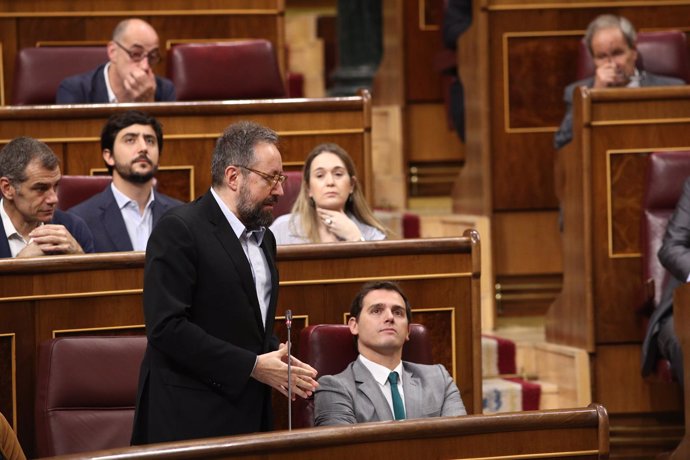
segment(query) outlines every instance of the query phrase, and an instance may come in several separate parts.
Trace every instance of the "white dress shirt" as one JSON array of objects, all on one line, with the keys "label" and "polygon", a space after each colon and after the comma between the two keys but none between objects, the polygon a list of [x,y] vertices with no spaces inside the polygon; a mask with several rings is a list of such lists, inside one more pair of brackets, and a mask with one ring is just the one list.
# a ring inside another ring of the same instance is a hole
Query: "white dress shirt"
[{"label": "white dress shirt", "polygon": [[154,192],[152,187],[149,198],[145,206],[143,214],[140,212],[138,203],[125,195],[117,189],[113,183],[111,183],[111,188],[116,202],[120,210],[134,251],[142,251],[146,250],[147,241],[152,231],[153,223],[152,206],[155,200]]},{"label": "white dress shirt", "polygon": [[[0,198],[0,215],[5,232],[6,239],[7,238],[12,258],[15,258],[27,245],[31,243],[31,240],[25,240],[23,236],[18,233],[11,220],[11,219],[4,209],[4,200]],[[44,224],[40,223],[39,226]]]}]

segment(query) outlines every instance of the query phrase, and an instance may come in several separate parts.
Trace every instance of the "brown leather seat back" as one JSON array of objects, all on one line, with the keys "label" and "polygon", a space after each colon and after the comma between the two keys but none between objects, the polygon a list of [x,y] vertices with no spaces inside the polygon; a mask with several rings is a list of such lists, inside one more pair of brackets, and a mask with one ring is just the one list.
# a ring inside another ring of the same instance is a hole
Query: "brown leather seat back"
[{"label": "brown leather seat back", "polygon": [[273,210],[273,214],[276,218],[282,215],[290,213],[293,206],[300,192],[302,184],[302,171],[286,171],[285,174],[287,178],[283,186],[284,195],[280,197]]},{"label": "brown leather seat back", "polygon": [[43,457],[129,446],[131,436],[139,372],[146,346],[146,336],[83,336],[54,338],[40,345],[37,375],[35,415],[37,455]]},{"label": "brown leather seat back", "polygon": [[91,176],[69,175],[63,175],[59,184],[57,193],[58,197],[58,208],[62,210],[67,210],[104,190],[112,181],[111,176]]},{"label": "brown leather seat back", "polygon": [[20,50],[16,57],[11,105],[43,105],[55,103],[57,90],[61,81],[67,77],[88,71],[95,68],[108,60],[106,46],[96,47],[46,47],[24,48]]},{"label": "brown leather seat back", "polygon": [[195,43],[175,45],[170,50],[168,62],[168,75],[175,85],[178,101],[278,98],[285,96],[285,88],[271,42],[261,39],[252,39],[227,42],[209,43]]},{"label": "brown leather seat back", "polygon": [[668,221],[675,208],[683,189],[684,182],[690,175],[690,151],[676,151],[674,152],[660,152],[652,153],[649,157],[644,197],[642,207],[642,227],[641,231],[643,280],[653,280],[654,286],[653,305],[658,305],[669,275],[659,261],[657,254],[661,246]]}]

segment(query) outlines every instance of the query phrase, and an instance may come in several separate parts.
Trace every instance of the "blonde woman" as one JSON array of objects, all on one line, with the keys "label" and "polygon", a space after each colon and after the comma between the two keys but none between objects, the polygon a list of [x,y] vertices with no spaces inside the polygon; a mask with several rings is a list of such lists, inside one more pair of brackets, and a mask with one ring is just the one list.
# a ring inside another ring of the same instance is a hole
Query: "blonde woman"
[{"label": "blonde woman", "polygon": [[293,244],[350,241],[368,241],[385,239],[389,232],[374,216],[364,197],[356,177],[355,167],[351,158],[343,148],[334,143],[325,143],[317,146],[310,152],[305,161],[302,186],[291,213],[277,218],[271,227],[278,244]]}]

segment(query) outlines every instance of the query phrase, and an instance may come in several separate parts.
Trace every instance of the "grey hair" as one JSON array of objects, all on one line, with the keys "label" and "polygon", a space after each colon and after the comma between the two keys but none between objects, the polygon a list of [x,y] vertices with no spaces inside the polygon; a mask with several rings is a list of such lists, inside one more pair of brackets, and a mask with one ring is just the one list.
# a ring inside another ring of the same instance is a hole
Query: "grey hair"
[{"label": "grey hair", "polygon": [[36,139],[28,137],[17,137],[0,150],[0,177],[6,177],[14,186],[18,186],[22,183],[27,180],[26,171],[27,166],[33,161],[37,159],[43,168],[53,171],[59,166],[59,159],[50,148],[44,143]]},{"label": "grey hair", "polygon": [[622,33],[628,45],[631,49],[635,49],[636,45],[637,33],[634,27],[630,21],[624,17],[609,14],[605,14],[597,17],[589,24],[584,37],[584,41],[591,56],[593,56],[592,43],[593,37],[599,30],[613,28],[618,28]]},{"label": "grey hair", "polygon": [[254,147],[259,143],[263,142],[277,145],[278,141],[278,136],[276,132],[271,129],[250,121],[240,121],[240,122],[230,125],[218,139],[213,154],[211,163],[212,183],[213,186],[220,186],[224,183],[225,171],[229,165],[234,165],[249,167],[254,161]]}]

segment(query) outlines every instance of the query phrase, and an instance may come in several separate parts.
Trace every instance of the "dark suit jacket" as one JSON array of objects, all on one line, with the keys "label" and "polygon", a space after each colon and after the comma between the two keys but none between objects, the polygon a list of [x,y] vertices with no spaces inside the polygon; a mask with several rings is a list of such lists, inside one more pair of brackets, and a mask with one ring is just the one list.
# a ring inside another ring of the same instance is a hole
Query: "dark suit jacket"
[{"label": "dark suit jacket", "polygon": [[[56,104],[62,104],[105,103],[109,102],[104,74],[103,73],[106,62],[95,69],[84,73],[68,77],[61,82],[58,88],[56,98]],[[176,100],[176,95],[174,85],[170,80],[156,76],[156,90],[154,98],[156,102],[167,102]]]},{"label": "dark suit jacket", "polygon": [[642,375],[647,375],[655,369],[655,364],[659,357],[659,353],[656,338],[661,320],[672,313],[673,294],[676,288],[685,282],[690,272],[690,178],[684,184],[683,191],[673,214],[669,220],[662,244],[658,254],[659,259],[662,264],[671,274],[668,284],[664,289],[660,302],[650,319],[642,350]]},{"label": "dark suit jacket", "polygon": [[[564,91],[564,101],[566,105],[566,112],[558,131],[554,135],[554,147],[558,150],[572,141],[573,92],[577,88],[583,86],[590,88],[594,85],[594,77],[590,77],[585,79],[575,82],[567,86]],[[642,71],[641,74],[640,86],[644,87],[686,85],[684,81],[676,78],[661,76]]]},{"label": "dark suit jacket", "polygon": [[132,444],[140,444],[265,431],[272,428],[270,388],[250,377],[258,355],[277,349],[277,341],[272,334],[277,300],[278,274],[275,266],[276,246],[272,233],[267,230],[261,245],[271,271],[272,293],[264,329],[250,266],[239,241],[210,191],[194,202],[174,208],[163,216],[151,234],[147,247],[143,299],[148,345],[141,368],[132,440]]},{"label": "dark suit jacket", "polygon": [[[94,246],[93,237],[87,225],[81,218],[56,209],[52,221],[49,223],[63,225],[70,233],[80,245],[85,253],[94,253]],[[3,237],[0,238],[0,258],[7,258],[11,257],[11,253],[7,239],[3,227]],[[0,218],[0,225],[3,223]]]},{"label": "dark suit jacket", "polygon": [[[380,386],[363,363],[357,358],[344,371],[336,375],[326,375],[320,378],[314,399],[314,426],[349,424],[393,420],[393,414]],[[403,361],[403,389],[407,419],[448,416],[467,415],[457,387],[443,365],[424,365]]]},{"label": "dark suit jacket", "polygon": [[[133,251],[133,246],[128,234],[125,223],[112,191],[111,186],[107,186],[102,192],[69,209],[68,211],[82,218],[90,229],[94,239],[95,252],[106,252]],[[168,210],[183,203],[182,202],[155,191],[155,199],[152,205],[153,221],[154,229],[161,216]]]}]

